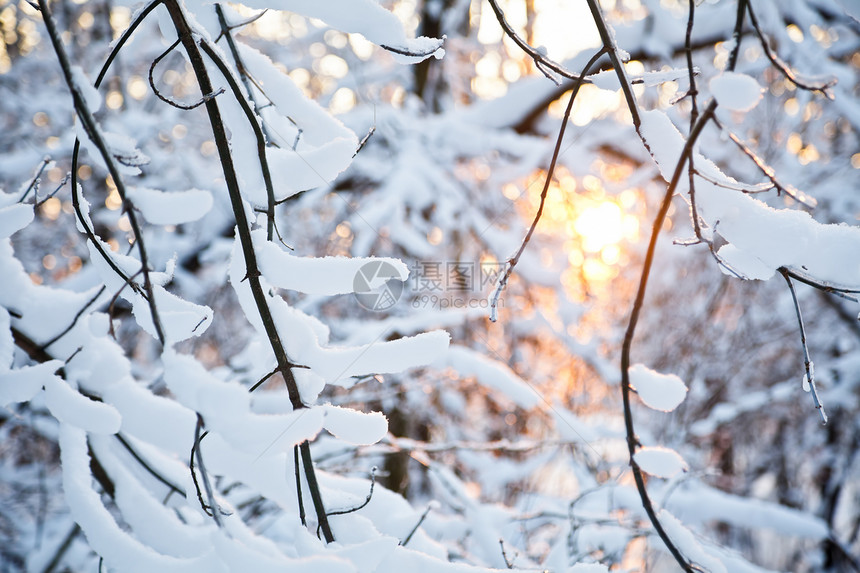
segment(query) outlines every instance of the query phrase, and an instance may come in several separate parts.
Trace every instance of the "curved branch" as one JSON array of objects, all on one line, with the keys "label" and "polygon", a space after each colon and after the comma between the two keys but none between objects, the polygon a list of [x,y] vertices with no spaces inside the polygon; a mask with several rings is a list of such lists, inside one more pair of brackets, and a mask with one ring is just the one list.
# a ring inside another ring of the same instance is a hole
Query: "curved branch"
[{"label": "curved branch", "polygon": [[216,97],[225,91],[223,87],[214,92],[204,94],[200,100],[193,104],[182,104],[162,94],[155,85],[154,76],[154,72],[155,68],[159,62],[170,54],[179,44],[181,40],[177,39],[163,52],[157,57],[153,61],[148,70],[148,80],[151,88],[158,99],[172,106],[186,111],[194,109],[205,103],[210,99]]},{"label": "curved branch", "polygon": [[791,70],[789,65],[782,61],[779,57],[770,47],[769,43],[760,26],[752,6],[752,2],[748,2],[746,7],[750,17],[750,21],[758,37],[763,50],[766,56],[773,66],[775,68],[783,74],[783,76],[798,88],[813,92],[819,92],[829,99],[834,99],[833,94],[828,90],[837,83],[837,79],[833,78],[825,82],[816,84],[802,80]]}]

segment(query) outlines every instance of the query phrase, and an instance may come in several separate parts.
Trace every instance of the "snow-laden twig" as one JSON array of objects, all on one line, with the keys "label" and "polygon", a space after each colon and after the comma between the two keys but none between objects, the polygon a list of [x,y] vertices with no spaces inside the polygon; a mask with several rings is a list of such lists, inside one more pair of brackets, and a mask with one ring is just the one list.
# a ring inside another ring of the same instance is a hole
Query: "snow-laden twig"
[{"label": "snow-laden twig", "polygon": [[[138,249],[144,281],[144,288],[153,324],[157,337],[162,344],[166,342],[154,295],[150,275],[147,251],[144,244],[143,234],[134,211],[126,196],[126,189],[118,167],[99,126],[87,104],[86,99],[75,77],[47,0],[39,0],[39,4],[48,34],[64,75],[65,80],[72,94],[76,114],[81,121],[87,134],[99,150],[122,200],[124,209],[130,223]],[[99,249],[110,265],[118,270],[108,254]],[[131,280],[120,272],[119,274],[127,283]],[[78,192],[73,184],[73,197]],[[93,243],[98,243],[93,235],[91,239]],[[76,151],[78,143],[76,139]]]},{"label": "snow-laden twig", "polygon": [[[237,232],[246,270],[244,280],[247,280],[256,306],[281,373],[284,379],[290,401],[294,410],[305,409],[292,369],[293,364],[288,357],[260,279],[261,275],[251,236],[251,224],[247,216],[225,126],[217,100],[209,99],[205,104],[236,223]],[[197,38],[178,0],[166,0],[165,4],[190,62],[202,94],[213,92],[212,84]],[[318,521],[327,542],[335,540],[328,521],[311,456],[309,444],[306,440],[299,447],[305,472]]]}]

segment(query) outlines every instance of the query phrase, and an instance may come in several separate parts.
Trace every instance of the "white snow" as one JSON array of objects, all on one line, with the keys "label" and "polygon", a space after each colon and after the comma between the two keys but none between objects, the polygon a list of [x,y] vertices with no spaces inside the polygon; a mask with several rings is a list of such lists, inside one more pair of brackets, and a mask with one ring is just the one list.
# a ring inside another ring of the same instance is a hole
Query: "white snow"
[{"label": "white snow", "polygon": [[14,204],[0,208],[0,240],[5,239],[30,224],[34,217],[34,209],[32,205],[24,204]]},{"label": "white snow", "polygon": [[128,187],[127,192],[127,197],[149,223],[161,225],[174,225],[191,222],[202,218],[212,208],[213,200],[211,193],[207,191],[196,189],[181,191],[166,192],[154,189],[138,187]]},{"label": "white snow", "polygon": [[[823,224],[816,221],[806,212],[787,209],[775,209],[752,197],[732,189],[724,188],[702,178],[696,178],[696,199],[699,213],[712,229],[716,228],[723,238],[744,254],[728,251],[731,261],[752,272],[755,278],[764,278],[768,267],[772,274],[780,267],[785,266],[814,279],[835,286],[860,288],[860,227],[843,224]],[[665,180],[670,181],[684,146],[684,138],[665,113],[656,110],[642,112],[640,130]],[[736,186],[736,181],[722,173],[714,163],[695,153],[695,166],[711,179],[718,181],[727,180]],[[678,192],[686,191],[685,177],[681,177]],[[757,259],[760,263],[752,263],[750,257]]]},{"label": "white snow", "polygon": [[333,435],[348,443],[358,445],[370,445],[376,443],[385,436],[388,430],[388,422],[384,415],[379,412],[364,413],[353,409],[329,405],[324,405],[325,418],[322,426]]},{"label": "white snow", "polygon": [[93,114],[98,111],[101,106],[102,100],[100,93],[94,86],[80,66],[73,65],[71,68],[72,78],[84,100],[85,105],[89,110]]},{"label": "white snow", "polygon": [[665,412],[673,411],[685,399],[687,392],[687,387],[678,376],[670,374],[662,374],[648,368],[640,363],[629,368],[628,372],[631,385],[645,405],[653,409]]},{"label": "white snow", "polygon": [[711,573],[727,573],[727,570],[720,559],[712,555],[702,547],[693,533],[682,524],[676,517],[665,510],[661,510],[658,515],[659,520],[669,536],[685,557]]},{"label": "white snow", "polygon": [[[685,68],[660,71],[652,71],[639,75],[633,75],[629,76],[630,81],[635,83],[635,85],[643,85],[647,87],[652,87],[664,83],[681,79],[686,80],[689,76],[689,71]],[[605,70],[586,77],[597,87],[601,89],[614,91],[620,89],[620,85],[617,74],[614,70]],[[695,72],[699,72],[696,68]]]},{"label": "white snow", "polygon": [[121,425],[121,417],[118,411],[111,405],[93,400],[81,394],[70,386],[68,382],[55,376],[45,379],[46,404],[53,416],[60,421],[77,427],[92,433],[110,435],[118,432]]},{"label": "white snow", "polygon": [[[387,279],[406,281],[410,272],[403,262],[395,258],[355,257],[297,257],[283,250],[278,244],[266,240],[265,231],[261,229],[254,232],[253,236],[260,269],[274,286],[309,294],[329,296],[356,292],[356,281],[362,269],[382,265],[397,275],[377,277],[379,283]],[[380,286],[370,283],[371,287]]]},{"label": "white snow", "polygon": [[440,367],[448,366],[454,369],[463,377],[474,377],[482,385],[497,392],[503,397],[512,401],[518,406],[525,409],[532,408],[541,401],[541,395],[505,364],[461,345],[452,345],[436,365]]},{"label": "white snow", "polygon": [[752,76],[736,72],[725,71],[709,81],[709,88],[720,106],[734,111],[747,112],[754,108],[762,98],[764,90]]},{"label": "white snow", "polygon": [[358,33],[377,45],[390,47],[394,49],[426,54],[420,57],[399,56],[395,55],[395,59],[403,63],[417,63],[431,56],[441,58],[444,54],[442,47],[443,40],[425,37],[407,38],[403,30],[403,25],[393,13],[386,10],[373,0],[328,0],[324,3],[313,0],[282,0],[275,2],[268,0],[243,0],[242,4],[259,9],[270,8],[298,13],[312,18],[316,18],[343,32]]},{"label": "white snow", "polygon": [[47,381],[53,378],[57,378],[53,373],[63,366],[63,362],[58,360],[52,360],[44,363],[18,369],[0,372],[0,406],[5,406],[14,402],[25,402],[30,400],[40,391]]},{"label": "white snow", "polygon": [[677,452],[671,449],[663,447],[641,447],[634,455],[634,459],[643,471],[654,476],[664,478],[671,478],[688,469],[687,464]]}]

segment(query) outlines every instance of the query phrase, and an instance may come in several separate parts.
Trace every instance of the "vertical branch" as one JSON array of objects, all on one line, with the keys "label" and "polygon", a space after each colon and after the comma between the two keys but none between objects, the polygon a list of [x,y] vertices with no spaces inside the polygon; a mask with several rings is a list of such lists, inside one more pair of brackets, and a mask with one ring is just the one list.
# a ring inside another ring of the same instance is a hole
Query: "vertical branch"
[{"label": "vertical branch", "polygon": [[[237,231],[246,267],[246,274],[243,280],[247,280],[280,371],[285,381],[289,397],[294,411],[306,407],[302,401],[295,378],[291,369],[293,365],[286,353],[260,280],[262,274],[258,266],[251,236],[251,228],[246,213],[225,127],[216,98],[211,97],[204,100],[237,225]],[[204,95],[213,93],[213,87],[195,35],[178,0],[165,0],[165,4],[175,27],[179,38],[187,54],[201,91]],[[310,453],[309,443],[305,441],[300,446],[309,487],[318,519],[328,542],[333,541]]]},{"label": "vertical branch", "polygon": [[827,424],[828,418],[826,413],[819,399],[814,378],[814,366],[810,358],[807,342],[804,324],[798,299],[792,282],[788,272],[785,268],[778,269],[786,281],[793,300],[800,333],[801,344],[804,356],[805,381],[809,388],[816,409],[818,410],[823,424]]},{"label": "vertical branch", "polygon": [[[688,76],[689,86],[687,96],[689,96],[691,103],[690,126],[690,132],[694,128],[699,115],[697,98],[698,94],[692,56],[692,34],[695,14],[696,0],[689,0],[689,9],[685,40],[685,52],[688,70]],[[699,241],[703,241],[701,230],[695,196],[695,168],[693,159],[691,155],[688,165],[688,181],[691,213],[691,217],[693,221],[695,235]]]},{"label": "vertical branch", "polygon": [[[53,47],[62,69],[65,80],[72,94],[75,110],[87,133],[98,149],[104,161],[122,199],[124,211],[133,230],[140,258],[146,296],[157,337],[161,343],[165,345],[165,339],[154,296],[152,284],[150,279],[148,258],[141,229],[138,223],[135,213],[126,197],[125,186],[114,159],[95,119],[88,107],[85,99],[73,76],[71,64],[63,46],[62,41],[52,14],[46,0],[39,0],[39,6]],[[73,180],[73,197],[77,194],[76,180]],[[128,282],[130,280],[121,272],[121,277]],[[105,252],[100,253],[107,257],[110,264],[109,256]]]}]

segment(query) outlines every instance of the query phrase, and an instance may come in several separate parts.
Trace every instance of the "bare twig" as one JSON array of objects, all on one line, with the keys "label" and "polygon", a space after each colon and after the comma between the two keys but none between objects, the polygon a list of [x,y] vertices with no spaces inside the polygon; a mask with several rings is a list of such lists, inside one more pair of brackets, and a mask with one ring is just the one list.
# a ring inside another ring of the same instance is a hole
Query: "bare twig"
[{"label": "bare twig", "polygon": [[818,201],[790,185],[781,183],[777,178],[774,169],[770,166],[749,147],[743,142],[732,132],[724,128],[723,124],[715,117],[713,121],[719,128],[725,132],[736,146],[755,163],[758,168],[771,182],[774,188],[779,192],[784,192],[793,199],[811,209],[816,207]]},{"label": "bare twig", "polygon": [[836,78],[832,78],[824,82],[818,83],[813,83],[799,78],[790,68],[790,66],[780,59],[778,55],[772,50],[760,26],[752,6],[752,2],[747,2],[747,10],[749,14],[751,24],[760,41],[763,50],[766,56],[773,66],[782,73],[785,78],[799,88],[809,91],[822,93],[826,97],[831,100],[835,98],[829,89],[838,83]]},{"label": "bare twig", "polygon": [[815,407],[819,412],[823,424],[826,424],[828,420],[826,413],[819,399],[814,378],[814,365],[810,358],[807,342],[805,328],[800,307],[793,284],[787,270],[781,267],[780,271],[787,283],[790,291],[795,308],[804,358],[805,378],[804,390],[808,389],[812,396]]},{"label": "bare twig", "polygon": [[411,529],[409,533],[399,544],[401,546],[406,546],[417,531],[426,518],[433,507],[433,505],[431,502],[425,509],[415,526]]},{"label": "bare twig", "polygon": [[266,143],[271,140],[261,116],[257,116],[260,108],[251,85],[251,79],[245,67],[231,33],[232,27],[228,25],[220,4],[216,3],[215,8],[222,30],[221,34],[226,39],[246,92],[254,106],[253,111],[236,85],[230,70],[226,67],[218,54],[205,41],[201,45],[204,50],[217,65],[233,91],[235,99],[239,102],[254,133],[257,143],[258,157],[267,193],[267,240],[272,241],[275,221],[275,201],[273,184],[266,154]]},{"label": "bare twig", "polygon": [[[193,444],[189,464],[192,478],[196,489],[199,502],[204,512],[213,518],[218,527],[222,527],[220,512],[214,497],[214,493],[207,473],[205,467],[202,455],[200,451],[200,442],[209,432],[201,434],[204,423],[202,416],[198,413]],[[200,488],[197,480],[194,466],[196,458],[200,472],[207,498],[208,504],[204,502]]]},{"label": "bare twig", "polygon": [[181,40],[177,39],[161,54],[154,59],[149,68],[148,75],[148,80],[154,94],[162,101],[174,107],[184,110],[191,110],[203,105],[207,101],[219,95],[224,92],[224,88],[219,88],[217,91],[204,94],[200,100],[192,104],[182,104],[169,97],[162,94],[155,85],[154,74],[155,68],[159,62],[170,54],[179,44]]},{"label": "bare twig", "polygon": [[490,298],[490,319],[494,323],[497,319],[497,308],[498,300],[520,258],[531,238],[542,215],[547,195],[553,176],[556,164],[559,156],[564,135],[573,105],[583,81],[582,79],[605,52],[603,48],[593,55],[584,68],[579,78],[575,81],[571,91],[571,95],[563,117],[549,166],[546,173],[544,185],[541,193],[539,206],[531,225],[517,252],[508,262],[507,269],[497,284],[496,288]]}]

